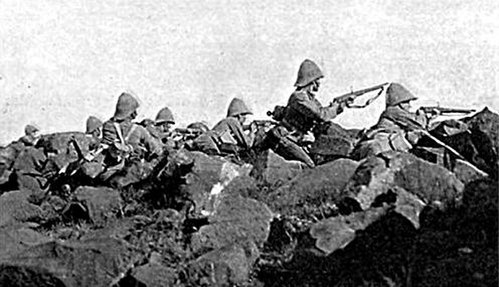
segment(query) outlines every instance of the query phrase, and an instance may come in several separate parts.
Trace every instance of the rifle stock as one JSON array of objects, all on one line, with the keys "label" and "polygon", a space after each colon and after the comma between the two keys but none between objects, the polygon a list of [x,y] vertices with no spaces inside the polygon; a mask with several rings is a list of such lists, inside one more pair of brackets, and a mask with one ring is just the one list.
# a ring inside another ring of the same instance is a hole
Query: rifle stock
[{"label": "rifle stock", "polygon": [[275,121],[271,120],[255,120],[251,123],[246,125],[243,125],[243,130],[249,130],[251,129],[251,125],[254,124],[259,128],[260,127],[266,127],[279,124]]}]

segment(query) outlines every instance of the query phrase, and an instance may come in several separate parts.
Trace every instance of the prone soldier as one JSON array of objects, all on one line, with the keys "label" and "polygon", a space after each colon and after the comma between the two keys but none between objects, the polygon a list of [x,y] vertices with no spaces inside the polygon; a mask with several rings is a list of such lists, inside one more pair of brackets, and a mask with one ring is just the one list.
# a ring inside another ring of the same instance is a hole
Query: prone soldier
[{"label": "prone soldier", "polygon": [[193,147],[194,150],[198,150],[210,154],[233,154],[237,155],[241,152],[251,148],[256,130],[255,124],[250,130],[248,135],[244,133],[243,125],[246,119],[246,116],[252,113],[243,101],[238,98],[234,98],[230,103],[228,109],[227,117],[216,124],[213,129],[201,135],[194,140]]}]

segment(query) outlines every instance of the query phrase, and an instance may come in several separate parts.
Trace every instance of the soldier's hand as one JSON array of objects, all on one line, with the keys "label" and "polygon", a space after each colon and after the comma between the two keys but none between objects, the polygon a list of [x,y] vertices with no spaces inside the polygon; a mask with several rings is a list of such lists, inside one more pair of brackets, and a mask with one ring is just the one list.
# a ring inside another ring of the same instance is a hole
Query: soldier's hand
[{"label": "soldier's hand", "polygon": [[91,151],[90,153],[86,154],[84,157],[85,160],[89,162],[93,160],[95,156],[94,155]]},{"label": "soldier's hand", "polygon": [[336,111],[336,114],[339,114],[343,112],[344,108],[348,106],[348,103],[346,102],[331,102],[330,104],[330,108]]},{"label": "soldier's hand", "polygon": [[254,122],[253,121],[250,125],[250,133],[256,133],[258,129],[258,125]]}]

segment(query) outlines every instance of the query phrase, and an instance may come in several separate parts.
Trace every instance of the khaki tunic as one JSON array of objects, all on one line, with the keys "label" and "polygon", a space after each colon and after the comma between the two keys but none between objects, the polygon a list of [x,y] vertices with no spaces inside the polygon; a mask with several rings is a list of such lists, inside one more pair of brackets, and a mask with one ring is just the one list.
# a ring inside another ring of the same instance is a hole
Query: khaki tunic
[{"label": "khaki tunic", "polygon": [[425,115],[420,115],[406,111],[398,106],[393,106],[387,108],[381,115],[377,124],[369,129],[362,140],[358,144],[352,154],[353,159],[361,159],[369,156],[376,155],[383,152],[392,150],[406,152],[412,148],[412,145],[416,143],[419,138],[417,134],[417,130],[425,130],[428,124],[428,120]]}]

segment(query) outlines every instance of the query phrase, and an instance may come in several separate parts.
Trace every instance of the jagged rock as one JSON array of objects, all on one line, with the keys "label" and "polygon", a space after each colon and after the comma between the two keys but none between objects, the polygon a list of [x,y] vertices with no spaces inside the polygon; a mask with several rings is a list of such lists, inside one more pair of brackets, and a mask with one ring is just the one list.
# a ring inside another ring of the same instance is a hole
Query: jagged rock
[{"label": "jagged rock", "polygon": [[321,221],[313,225],[310,230],[310,235],[317,240],[316,243],[316,247],[327,255],[339,249],[343,248],[351,242],[355,237],[356,232],[362,230],[386,214],[386,208],[379,207],[381,208],[371,208],[367,210],[351,214],[347,216],[338,216],[329,218]]},{"label": "jagged rock", "polygon": [[499,147],[499,127],[497,123],[499,122],[499,115],[490,111],[486,106],[484,109],[471,117],[463,120],[468,125],[471,130],[478,130],[490,136],[491,139],[497,150]]},{"label": "jagged rock", "polygon": [[308,168],[304,163],[297,161],[287,160],[269,149],[259,154],[257,160],[255,161],[254,168],[251,173],[253,177],[269,186],[274,187],[282,185],[296,176]]},{"label": "jagged rock", "polygon": [[463,119],[469,128],[470,133],[455,136],[445,140],[445,142],[449,144],[460,152],[463,156],[477,167],[486,172],[492,177],[497,178],[499,166],[499,125],[497,124],[499,121],[499,115],[490,111],[488,108],[484,108],[483,110],[470,117]]},{"label": "jagged rock", "polygon": [[65,154],[69,155],[67,160],[70,161],[76,160],[78,157],[76,150],[72,144],[70,144],[70,140],[73,138],[75,139],[83,153],[87,153],[89,150],[89,146],[92,141],[91,137],[87,137],[84,133],[80,132],[60,132],[62,133],[57,133],[42,135],[42,136],[35,147],[43,149],[46,154],[52,153],[57,154]]},{"label": "jagged rock", "polygon": [[459,180],[465,184],[486,177],[486,176],[483,171],[479,170],[475,167],[471,165],[467,162],[459,159],[457,159],[454,165],[453,172]]},{"label": "jagged rock", "polygon": [[370,206],[379,195],[385,194],[391,189],[396,186],[400,187],[410,193],[414,194],[426,204],[435,203],[444,207],[448,205],[453,205],[460,202],[464,186],[451,172],[440,166],[426,162],[408,153],[384,153],[376,157],[371,157],[362,162],[346,187],[343,194],[347,197],[355,199],[361,209],[365,210]]},{"label": "jagged rock", "polygon": [[421,224],[419,217],[426,205],[424,201],[416,195],[407,191],[397,186],[391,190],[397,198],[394,203],[395,207],[394,211],[402,215],[411,222],[416,229],[419,229]]},{"label": "jagged rock", "polygon": [[[11,225],[9,226],[4,226],[0,228],[0,242],[3,242],[0,246],[0,258],[6,258],[27,248],[33,246],[51,241],[49,237],[43,235],[26,226],[20,225]],[[5,285],[0,284],[1,287]]]},{"label": "jagged rock", "polygon": [[258,199],[258,194],[260,191],[257,180],[255,178],[248,176],[237,176],[223,189],[222,193],[225,195],[240,195],[244,197],[249,197],[253,198]]},{"label": "jagged rock", "polygon": [[178,278],[177,272],[175,269],[167,267],[157,263],[147,263],[147,264],[137,267],[132,270],[130,275],[126,277],[119,282],[118,286],[135,286],[154,287],[173,286]]},{"label": "jagged rock", "polygon": [[83,204],[89,219],[96,224],[102,224],[119,212],[123,204],[119,191],[110,188],[102,187],[90,187],[86,186],[84,187],[80,187],[74,192],[73,197],[75,201]]},{"label": "jagged rock", "polygon": [[216,205],[215,211],[208,219],[209,224],[201,227],[198,232],[193,234],[191,240],[191,245],[193,252],[198,253],[208,250],[217,249],[230,244],[252,241],[260,247],[267,240],[273,215],[269,208],[264,204],[253,199],[244,198],[238,195],[230,195],[222,198],[220,202]]},{"label": "jagged rock", "polygon": [[498,209],[499,201],[498,182],[490,179],[481,179],[471,182],[466,185],[463,198],[463,205],[465,209],[467,218],[472,219],[475,225],[478,225],[478,229],[483,230],[487,236],[489,240],[492,240],[493,244],[497,246],[498,230]]},{"label": "jagged rock", "polygon": [[245,165],[241,166],[227,161],[221,157],[213,156],[209,156],[200,152],[192,152],[194,159],[194,165],[191,172],[185,176],[185,183],[181,187],[181,194],[193,203],[197,213],[201,213],[207,215],[213,211],[213,205],[219,196],[222,190],[235,178],[242,175],[248,175],[251,169],[251,165]]},{"label": "jagged rock", "polygon": [[[50,275],[50,278],[56,278],[62,282],[66,286],[108,286],[126,270],[126,266],[128,259],[128,251],[125,245],[120,241],[111,239],[97,241],[73,242],[62,243],[53,241],[29,247],[20,252],[0,261],[4,268],[27,268],[33,270],[40,269]],[[22,281],[19,286],[23,286]]]},{"label": "jagged rock", "polygon": [[284,185],[267,195],[263,194],[257,198],[268,204],[271,209],[276,212],[283,215],[296,215],[303,218],[313,216],[322,216],[331,211],[325,210],[321,210],[321,208],[329,208],[339,200],[341,192],[358,166],[358,162],[348,159],[339,159],[314,168],[306,170]]},{"label": "jagged rock", "polygon": [[4,226],[18,222],[33,221],[39,221],[44,217],[44,213],[40,207],[29,202],[28,199],[32,193],[29,191],[11,191],[5,193],[0,196],[0,226]]},{"label": "jagged rock", "polygon": [[34,267],[12,266],[8,265],[0,264],[0,286],[17,287],[66,287],[66,285],[58,278],[53,275],[42,268],[38,267]]},{"label": "jagged rock", "polygon": [[44,180],[41,172],[47,158],[46,157],[42,150],[31,147],[26,147],[18,156],[15,161],[13,165],[13,170],[15,171],[18,188],[21,190],[30,190],[34,194],[38,195],[43,193],[43,188]]},{"label": "jagged rock", "polygon": [[320,135],[315,140],[310,149],[310,153],[316,163],[321,164],[335,159],[348,157],[354,146],[356,139],[354,133],[344,129],[340,125],[330,122],[328,124],[321,128]]},{"label": "jagged rock", "polygon": [[191,262],[188,267],[188,285],[193,286],[232,286],[244,283],[248,281],[251,267],[254,262],[247,257],[244,248],[236,244],[232,244],[206,254]]}]

